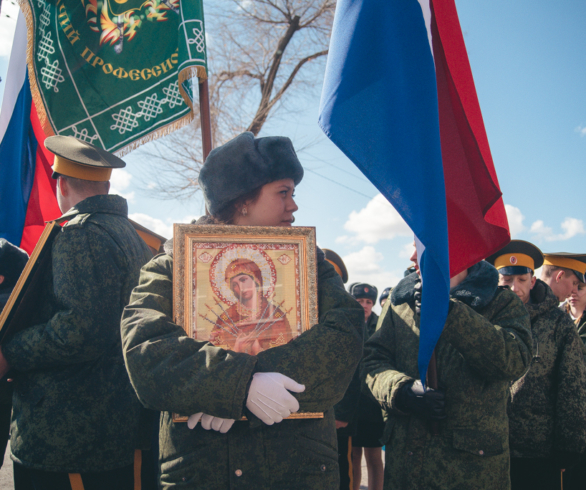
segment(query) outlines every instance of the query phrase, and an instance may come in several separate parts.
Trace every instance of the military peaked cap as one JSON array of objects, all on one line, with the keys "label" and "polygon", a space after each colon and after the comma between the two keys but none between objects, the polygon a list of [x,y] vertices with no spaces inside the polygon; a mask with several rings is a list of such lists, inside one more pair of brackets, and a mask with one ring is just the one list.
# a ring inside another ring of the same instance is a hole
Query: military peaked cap
[{"label": "military peaked cap", "polygon": [[200,171],[198,181],[203,192],[207,208],[212,216],[218,213],[234,200],[268,183],[290,177],[296,185],[302,180],[304,172],[289,138],[273,136],[274,137],[255,138],[252,132],[245,132],[223,145],[211,151]]},{"label": "military peaked cap", "polygon": [[91,181],[100,181],[105,182],[110,180],[112,169],[122,168],[126,165],[124,161],[112,154],[87,142],[80,140],[70,136],[52,136],[45,139],[45,147],[55,155],[52,178],[56,178],[60,175]]},{"label": "military peaked cap", "polygon": [[378,291],[376,287],[365,283],[353,283],[350,288],[350,294],[356,299],[364,298],[371,299],[375,304],[378,295]]},{"label": "military peaked cap", "polygon": [[325,255],[325,259],[333,265],[336,271],[341,277],[344,284],[348,281],[348,273],[345,265],[342,259],[338,254],[333,251],[329,249],[322,249]]},{"label": "military peaked cap", "polygon": [[512,240],[510,243],[494,254],[486,258],[486,261],[494,265],[501,275],[522,275],[534,271],[543,265],[544,261],[543,255],[540,249],[531,243],[521,240]]},{"label": "military peaked cap", "polygon": [[561,252],[556,253],[544,253],[544,264],[565,268],[572,270],[581,282],[585,282],[586,266],[586,254],[580,254]]}]

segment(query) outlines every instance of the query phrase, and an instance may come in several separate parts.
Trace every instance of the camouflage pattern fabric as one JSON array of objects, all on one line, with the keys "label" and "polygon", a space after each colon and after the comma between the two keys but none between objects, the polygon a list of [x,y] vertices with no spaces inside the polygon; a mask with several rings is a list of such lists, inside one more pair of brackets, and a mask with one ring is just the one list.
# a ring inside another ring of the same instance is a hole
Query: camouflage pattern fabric
[{"label": "camouflage pattern fabric", "polygon": [[583,313],[579,320],[577,327],[577,330],[580,337],[585,345],[586,345],[586,314],[584,313]]},{"label": "camouflage pattern fabric", "polygon": [[[366,343],[361,375],[374,396],[383,408],[386,421],[384,437],[386,443],[385,490],[397,489],[406,490],[426,489],[501,490],[510,488],[509,470],[508,423],[506,407],[510,382],[523,374],[529,365],[531,354],[531,338],[529,316],[522,303],[513,292],[496,288],[498,277],[491,264],[481,262],[469,270],[469,276],[457,287],[459,298],[474,298],[474,303],[483,305],[474,309],[453,296],[444,329],[436,348],[438,378],[439,386],[445,389],[446,419],[439,424],[439,435],[432,435],[425,420],[399,411],[396,402],[397,393],[403,385],[419,378],[417,364],[419,340],[419,315],[415,313],[413,300],[398,304],[385,303],[376,333]],[[403,281],[414,283],[408,275]],[[401,282],[396,289],[401,291]]]},{"label": "camouflage pattern fabric", "polygon": [[7,361],[15,371],[11,441],[12,459],[26,467],[50,471],[77,472],[106,471],[131,464],[138,442],[139,420],[142,408],[130,384],[123,361],[119,328],[122,310],[138,280],[140,269],[152,256],[147,246],[134,230],[127,218],[127,203],[119,196],[98,195],[85,199],[65,215],[69,220],[55,239],[52,249],[52,268],[45,280],[44,295],[39,299],[38,324],[16,334],[2,349]]},{"label": "camouflage pattern fabric", "polygon": [[[345,291],[340,278],[330,263],[318,261],[319,323],[288,344],[264,351],[255,356],[225,350],[187,337],[183,329],[172,322],[172,257],[162,253],[143,268],[139,284],[132,293],[130,305],[124,311],[122,322],[123,349],[130,378],[140,399],[146,407],[162,411],[160,438],[160,483],[163,488],[179,487],[188,489],[223,490],[234,488],[246,490],[337,489],[339,485],[334,414],[333,407],[343,396],[361,356],[364,315],[362,307]],[[304,393],[296,394],[302,411],[324,412],[324,419],[288,420],[268,427],[248,412],[249,421],[241,421],[249,383],[254,372],[280,372],[307,386]],[[187,414],[200,412],[238,420],[227,434],[203,430],[199,424],[191,431],[186,423],[172,423],[172,412]]]},{"label": "camouflage pattern fabric", "polygon": [[530,315],[533,340],[533,357],[529,371],[511,386],[511,402],[509,406],[510,444],[511,457],[520,458],[552,458],[559,452],[581,453],[586,447],[586,370],[582,350],[582,344],[570,317],[558,308],[558,300],[548,285],[538,279],[531,293],[530,302],[525,305]]},{"label": "camouflage pattern fabric", "polygon": [[582,315],[578,321],[576,327],[578,333],[584,345],[586,346],[586,312],[582,314]]}]

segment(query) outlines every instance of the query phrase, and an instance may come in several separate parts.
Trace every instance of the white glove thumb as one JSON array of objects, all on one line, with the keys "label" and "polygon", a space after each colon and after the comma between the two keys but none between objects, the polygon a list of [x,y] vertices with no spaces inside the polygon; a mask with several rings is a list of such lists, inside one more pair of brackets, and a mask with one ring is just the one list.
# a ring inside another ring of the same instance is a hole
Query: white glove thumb
[{"label": "white glove thumb", "polygon": [[284,418],[288,417],[291,413],[299,411],[299,404],[296,398],[291,395],[288,390],[295,392],[304,392],[305,386],[298,383],[286,376],[279,373],[255,373],[253,377],[250,387],[246,405],[251,412],[266,424],[270,425],[281,422]]}]

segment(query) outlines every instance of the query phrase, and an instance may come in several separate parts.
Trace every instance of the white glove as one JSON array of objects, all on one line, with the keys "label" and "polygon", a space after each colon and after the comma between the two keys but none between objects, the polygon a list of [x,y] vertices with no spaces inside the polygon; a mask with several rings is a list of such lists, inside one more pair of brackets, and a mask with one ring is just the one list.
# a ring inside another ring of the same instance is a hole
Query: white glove
[{"label": "white glove", "polygon": [[300,393],[305,390],[305,386],[298,383],[286,376],[279,373],[255,373],[253,377],[250,387],[246,403],[246,407],[256,416],[266,424],[270,425],[281,422],[284,418],[288,417],[291,413],[299,411],[299,404],[296,398],[291,395],[288,390],[293,392]]},{"label": "white glove", "polygon": [[201,425],[203,429],[208,430],[212,429],[221,433],[226,433],[231,428],[235,421],[234,419],[226,419],[205,414],[203,412],[199,412],[190,416],[187,423],[189,429],[193,429],[201,419]]}]

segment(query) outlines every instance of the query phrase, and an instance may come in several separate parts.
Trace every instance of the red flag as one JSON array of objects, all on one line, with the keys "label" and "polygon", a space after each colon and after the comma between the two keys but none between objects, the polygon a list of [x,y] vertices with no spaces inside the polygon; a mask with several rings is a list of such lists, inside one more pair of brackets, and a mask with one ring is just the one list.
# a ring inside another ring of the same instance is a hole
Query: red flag
[{"label": "red flag", "polygon": [[450,269],[450,276],[455,275],[500,249],[510,241],[510,234],[501,192],[491,154],[454,0],[432,0],[431,4],[433,11],[431,26],[438,92],[441,143],[447,204]]}]

